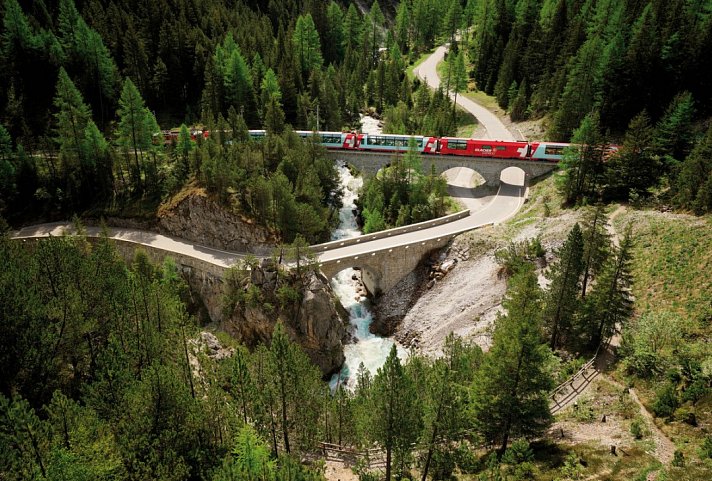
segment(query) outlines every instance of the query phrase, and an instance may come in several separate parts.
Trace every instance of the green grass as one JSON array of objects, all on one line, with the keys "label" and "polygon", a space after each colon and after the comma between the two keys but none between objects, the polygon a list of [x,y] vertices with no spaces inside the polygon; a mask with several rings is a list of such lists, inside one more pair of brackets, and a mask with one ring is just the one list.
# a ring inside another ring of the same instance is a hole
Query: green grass
[{"label": "green grass", "polygon": [[628,224],[632,224],[635,241],[633,266],[634,282],[633,293],[636,299],[636,311],[641,312],[652,310],[662,310],[671,311],[694,321],[703,322],[712,316],[712,223],[712,217],[696,217],[684,215],[664,214],[653,211],[629,211],[615,219],[615,225],[619,232],[623,231]]},{"label": "green grass", "polygon": [[411,81],[415,79],[414,69],[418,67],[427,58],[432,54],[433,50],[422,53],[417,60],[406,69],[406,74]]}]

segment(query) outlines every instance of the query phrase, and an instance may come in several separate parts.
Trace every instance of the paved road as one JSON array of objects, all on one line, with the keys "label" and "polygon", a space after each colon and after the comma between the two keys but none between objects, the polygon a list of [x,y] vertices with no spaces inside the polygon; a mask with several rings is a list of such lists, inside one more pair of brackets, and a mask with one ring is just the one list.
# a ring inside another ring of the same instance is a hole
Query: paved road
[{"label": "paved road", "polygon": [[[366,254],[377,250],[429,239],[458,234],[484,225],[502,222],[515,214],[520,208],[524,201],[525,185],[524,172],[517,168],[511,167],[502,172],[500,186],[496,196],[486,205],[473,212],[470,216],[459,220],[427,229],[375,240],[359,244],[342,247],[321,253],[318,257],[322,262],[350,256]],[[463,189],[472,198],[471,189]]]},{"label": "paved road", "polygon": [[[228,267],[234,264],[242,255],[237,253],[229,252],[193,244],[185,240],[152,232],[125,228],[108,228],[108,233],[111,238],[161,249],[178,254],[193,257],[221,267]],[[74,227],[71,223],[59,222],[26,227],[10,235],[15,238],[31,238],[55,236],[60,236],[64,233],[74,233]],[[97,227],[85,227],[86,235],[93,237],[100,237],[102,228]]]},{"label": "paved road", "polygon": [[[319,260],[325,261],[372,252],[377,250],[429,239],[461,233],[484,225],[501,222],[514,215],[524,202],[525,186],[524,172],[514,167],[502,171],[500,186],[496,196],[484,206],[475,200],[469,185],[469,178],[462,169],[451,181],[450,193],[469,208],[472,213],[469,217],[431,228],[335,249],[319,254]],[[117,228],[109,228],[109,235],[113,238],[157,248],[183,255],[190,256],[219,266],[228,267],[242,256],[238,254],[205,247],[180,239],[145,231]],[[490,138],[500,140],[514,140],[513,136],[496,116],[480,105],[466,98],[458,96],[458,104],[473,114],[488,131]],[[13,233],[13,237],[22,238],[45,237],[51,235],[60,236],[64,231],[71,232],[73,226],[69,223],[55,223],[28,227]],[[415,70],[416,75],[427,80],[428,84],[436,89],[440,85],[440,80],[436,72],[436,66],[444,57],[446,47],[441,46]],[[98,236],[102,230],[95,227],[87,227],[87,235]]]},{"label": "paved road", "polygon": [[[475,208],[469,217],[428,229],[330,250],[319,255],[321,262],[350,256],[363,254],[382,249],[438,237],[461,233],[483,225],[502,222],[516,213],[524,202],[524,173],[518,168],[508,168],[503,171],[500,186],[496,196],[484,206],[476,204],[468,204]],[[108,234],[112,238],[156,248],[199,259],[223,267],[228,267],[242,257],[240,254],[197,245],[181,239],[146,231],[124,228],[108,228]],[[61,236],[64,232],[71,233],[74,229],[72,223],[60,222],[26,227],[18,231],[13,232],[11,236],[17,238],[32,238],[54,236]],[[472,191],[468,185],[458,186],[454,185],[458,195],[467,204],[472,199]],[[99,236],[102,230],[97,227],[85,227],[86,233],[90,236]],[[469,184],[469,176],[459,176],[461,183]]]},{"label": "paved road", "polygon": [[[461,106],[466,110],[474,115],[480,123],[486,128],[489,138],[493,140],[513,141],[516,140],[515,136],[508,130],[498,117],[481,105],[459,94],[457,100],[457,104]],[[414,69],[414,73],[420,78],[425,80],[429,86],[435,89],[439,87],[441,82],[436,70],[437,64],[443,59],[448,46],[441,46],[436,49],[434,53]],[[453,98],[455,94],[450,93],[450,97]]]}]

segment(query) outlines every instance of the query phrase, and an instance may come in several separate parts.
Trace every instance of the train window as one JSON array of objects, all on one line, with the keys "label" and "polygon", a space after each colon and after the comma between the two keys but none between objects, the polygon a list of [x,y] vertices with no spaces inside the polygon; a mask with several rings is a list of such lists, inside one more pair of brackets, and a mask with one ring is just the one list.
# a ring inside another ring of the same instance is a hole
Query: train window
[{"label": "train window", "polygon": [[448,147],[449,149],[458,150],[466,150],[467,148],[467,141],[463,140],[448,140]]},{"label": "train window", "polygon": [[325,135],[321,137],[321,142],[323,143],[336,144],[340,144],[341,142],[341,135]]},{"label": "train window", "polygon": [[488,145],[482,145],[481,150],[492,150],[492,146]]},{"label": "train window", "polygon": [[562,146],[553,146],[547,145],[545,148],[545,155],[562,155],[563,153],[564,147]]},{"label": "train window", "polygon": [[498,146],[497,145],[496,150],[501,151],[502,151],[506,150],[506,146]]}]

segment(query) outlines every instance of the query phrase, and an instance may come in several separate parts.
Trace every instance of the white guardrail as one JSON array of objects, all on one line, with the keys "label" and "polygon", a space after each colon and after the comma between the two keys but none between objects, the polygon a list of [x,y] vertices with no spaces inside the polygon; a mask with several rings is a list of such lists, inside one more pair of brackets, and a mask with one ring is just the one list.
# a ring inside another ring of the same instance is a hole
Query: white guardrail
[{"label": "white guardrail", "polygon": [[450,215],[431,220],[405,226],[377,232],[372,234],[367,234],[356,237],[328,242],[311,246],[310,249],[316,254],[343,247],[369,242],[374,240],[387,238],[411,232],[414,232],[449,223],[462,219],[470,215],[470,210],[467,209]]}]

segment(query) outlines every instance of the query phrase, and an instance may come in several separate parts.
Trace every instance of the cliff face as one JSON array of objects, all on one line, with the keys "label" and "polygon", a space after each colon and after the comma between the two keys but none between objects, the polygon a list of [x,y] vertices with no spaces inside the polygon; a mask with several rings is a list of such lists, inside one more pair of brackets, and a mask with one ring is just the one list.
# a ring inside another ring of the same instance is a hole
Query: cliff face
[{"label": "cliff face", "polygon": [[[226,287],[228,297],[232,299],[231,306],[220,324],[221,328],[249,346],[269,342],[274,326],[279,319],[283,322],[292,340],[300,344],[312,361],[327,376],[339,369],[344,362],[343,341],[347,335],[345,312],[340,306],[326,278],[317,272],[307,271],[300,276],[277,268],[272,260],[266,258],[261,264],[242,274],[241,278],[228,280]],[[293,295],[285,297],[286,289],[291,289]]]},{"label": "cliff face", "polygon": [[158,228],[161,233],[178,237],[209,247],[236,252],[249,252],[259,255],[267,255],[277,243],[278,239],[275,233],[265,227],[258,225],[251,219],[247,219],[231,212],[209,198],[203,189],[191,189],[190,191],[179,194],[158,210]]}]

